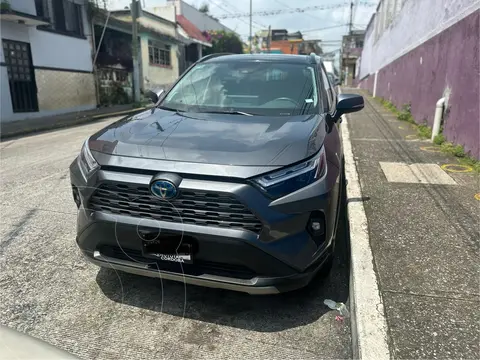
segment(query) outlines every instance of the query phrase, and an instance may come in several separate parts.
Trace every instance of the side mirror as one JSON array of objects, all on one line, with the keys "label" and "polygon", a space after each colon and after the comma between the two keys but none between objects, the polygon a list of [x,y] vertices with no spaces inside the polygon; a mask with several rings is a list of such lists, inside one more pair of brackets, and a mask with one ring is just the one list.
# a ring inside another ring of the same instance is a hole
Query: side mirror
[{"label": "side mirror", "polygon": [[343,114],[355,112],[362,110],[364,107],[364,100],[362,96],[354,94],[339,94],[338,97],[336,108],[335,120],[338,120]]},{"label": "side mirror", "polygon": [[148,90],[145,95],[151,100],[153,104],[157,104],[161,96],[165,91],[162,87],[161,89]]}]

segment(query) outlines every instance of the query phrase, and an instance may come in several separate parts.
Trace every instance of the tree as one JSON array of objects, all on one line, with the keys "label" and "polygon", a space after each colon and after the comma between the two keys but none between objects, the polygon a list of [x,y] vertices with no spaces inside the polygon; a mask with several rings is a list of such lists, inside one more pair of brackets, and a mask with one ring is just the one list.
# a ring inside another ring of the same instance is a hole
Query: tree
[{"label": "tree", "polygon": [[218,31],[210,31],[208,32],[204,32],[204,34],[208,40],[212,43],[212,48],[205,48],[204,54],[207,55],[215,53],[228,53],[243,54],[243,44],[240,38],[236,34],[232,32]]},{"label": "tree", "polygon": [[209,5],[205,3],[203,3],[199,8],[198,10],[203,13],[208,14],[209,12]]}]

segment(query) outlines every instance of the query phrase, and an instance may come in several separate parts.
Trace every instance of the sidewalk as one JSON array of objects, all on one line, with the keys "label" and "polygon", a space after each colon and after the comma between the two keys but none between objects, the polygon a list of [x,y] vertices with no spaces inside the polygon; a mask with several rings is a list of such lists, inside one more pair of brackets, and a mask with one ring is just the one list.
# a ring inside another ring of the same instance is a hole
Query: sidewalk
[{"label": "sidewalk", "polygon": [[[347,123],[362,192],[362,198],[368,223],[369,236],[380,293],[382,297],[388,330],[388,342],[391,357],[405,359],[480,358],[480,313],[479,309],[480,295],[479,247],[480,235],[480,195],[480,188],[478,174],[453,166],[443,170],[442,164],[458,164],[454,157],[442,153],[428,141],[418,139],[415,130],[408,123],[399,121],[379,103],[364,92],[356,89],[344,89],[343,93],[358,93],[365,97],[365,108],[362,112],[347,115]],[[377,311],[376,304],[372,304],[371,313]]]},{"label": "sidewalk", "polygon": [[135,114],[145,109],[144,107],[140,108],[133,108],[133,104],[128,104],[126,105],[119,105],[78,112],[67,113],[60,115],[42,117],[38,118],[1,123],[0,126],[0,138],[3,139],[24,135],[37,132],[78,125],[85,123],[99,120],[107,117],[124,115],[125,116]]}]

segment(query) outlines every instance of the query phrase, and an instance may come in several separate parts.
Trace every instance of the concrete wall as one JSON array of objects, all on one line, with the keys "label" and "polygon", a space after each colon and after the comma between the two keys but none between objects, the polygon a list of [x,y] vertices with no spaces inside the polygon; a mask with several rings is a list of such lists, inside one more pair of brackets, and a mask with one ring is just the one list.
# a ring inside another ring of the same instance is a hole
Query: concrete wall
[{"label": "concrete wall", "polygon": [[94,79],[93,74],[73,72],[36,69],[35,75],[38,91],[38,95],[39,111],[50,113],[61,110],[77,109],[82,107],[93,108],[96,106],[96,100]]},{"label": "concrete wall", "polygon": [[[424,21],[431,24],[431,18],[436,16],[437,20],[448,18],[446,22],[430,31],[430,37],[419,31],[415,22],[420,21],[415,12],[411,11],[412,1],[407,0],[399,14],[399,19],[392,22],[393,27],[387,28],[386,33],[375,41],[374,36],[367,37],[362,55],[360,75],[361,81],[359,86],[373,92],[376,71],[378,71],[376,95],[390,100],[398,107],[410,103],[413,116],[418,123],[426,123],[432,127],[436,101],[443,96],[447,98],[444,128],[444,134],[448,141],[461,145],[473,156],[480,159],[480,117],[479,112],[480,94],[478,76],[480,72],[479,66],[480,40],[479,33],[480,1],[448,0],[438,0],[438,4],[427,10],[433,15]],[[405,21],[404,10],[411,16],[411,28],[404,26],[400,29],[394,28]],[[420,13],[427,1],[434,5],[431,0],[414,1]],[[387,43],[383,36],[391,36],[391,41],[398,39],[399,45],[394,52],[395,43]],[[407,45],[399,39],[413,39],[413,45]],[[451,8],[437,8],[446,5]],[[419,39],[424,40],[419,45]],[[457,8],[463,4],[464,8]]]},{"label": "concrete wall", "polygon": [[156,6],[152,8],[147,10],[172,22],[176,23],[176,9],[174,4],[172,3],[168,3],[162,6]]},{"label": "concrete wall", "polygon": [[[170,55],[171,59],[171,66],[157,65],[152,65],[149,63],[148,48],[148,43],[149,35],[142,34],[140,38],[141,48],[141,60],[142,78],[141,85],[143,89],[150,89],[159,86],[167,86],[173,83],[178,78],[179,72],[179,67],[178,54],[179,50],[177,44],[171,44],[171,51]],[[156,40],[153,37],[152,40]]]},{"label": "concrete wall", "polygon": [[[396,0],[401,6],[396,6],[398,13],[390,15],[384,12],[393,6],[381,6],[385,4],[395,3],[395,0],[384,0],[380,5],[379,11],[367,30],[362,56],[362,66],[360,72],[360,78],[373,73],[396,59],[412,50],[434,36],[440,33],[480,7],[480,0]],[[386,28],[378,24],[387,24],[385,18],[393,17]]]}]

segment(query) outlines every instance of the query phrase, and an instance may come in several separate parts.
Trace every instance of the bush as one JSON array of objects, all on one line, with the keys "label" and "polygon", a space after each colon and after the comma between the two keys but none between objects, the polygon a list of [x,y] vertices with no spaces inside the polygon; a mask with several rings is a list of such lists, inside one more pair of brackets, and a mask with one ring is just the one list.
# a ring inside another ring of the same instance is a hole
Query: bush
[{"label": "bush", "polygon": [[434,143],[434,144],[438,145],[442,145],[446,140],[443,134],[441,133],[437,135],[436,135],[433,141]]},{"label": "bush", "polygon": [[243,54],[243,44],[241,40],[235,33],[222,31],[211,31],[203,33],[206,38],[212,43],[212,48],[205,48],[204,55],[207,55],[217,53],[228,53]]}]

